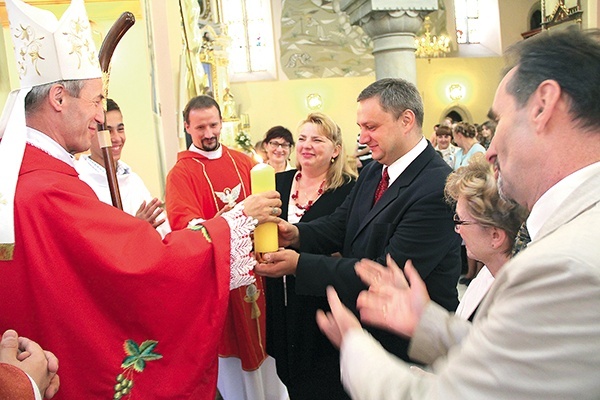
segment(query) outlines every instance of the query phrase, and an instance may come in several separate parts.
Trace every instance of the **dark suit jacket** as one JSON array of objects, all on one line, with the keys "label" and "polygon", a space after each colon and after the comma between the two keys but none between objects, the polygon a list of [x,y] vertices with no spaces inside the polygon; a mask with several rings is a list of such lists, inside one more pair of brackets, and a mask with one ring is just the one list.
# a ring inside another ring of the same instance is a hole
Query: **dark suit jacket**
[{"label": "dark suit jacket", "polygon": [[[389,187],[375,206],[371,207],[377,185],[381,177],[382,164],[373,162],[363,169],[352,192],[334,213],[309,223],[299,223],[301,253],[296,274],[296,290],[298,294],[324,295],[327,285],[334,285],[344,304],[356,313],[356,300],[360,291],[367,288],[355,274],[354,265],[360,258],[369,258],[385,266],[385,255],[389,253],[401,268],[407,259],[411,259],[424,280],[432,300],[453,312],[458,304],[457,282],[460,272],[460,237],[455,233],[452,218],[453,211],[444,200],[445,179],[452,170],[435,151],[429,143],[426,148]],[[387,350],[406,360],[408,342],[392,334],[374,329],[369,329]],[[340,250],[344,258],[332,258],[321,254],[330,254]]]},{"label": "dark suit jacket", "polygon": [[[287,387],[292,399],[308,399],[323,398],[332,399],[349,398],[340,383],[339,364],[339,353],[320,331],[316,323],[315,315],[318,309],[330,310],[325,297],[296,295],[295,288],[295,277],[291,275],[286,277],[285,287],[282,278],[266,278],[267,353],[275,358],[278,376]],[[310,221],[333,212],[347,197],[356,182],[351,181],[332,191],[325,192],[302,217],[300,221]],[[288,207],[295,170],[276,173],[276,188],[282,199],[282,218],[287,219]]]}]

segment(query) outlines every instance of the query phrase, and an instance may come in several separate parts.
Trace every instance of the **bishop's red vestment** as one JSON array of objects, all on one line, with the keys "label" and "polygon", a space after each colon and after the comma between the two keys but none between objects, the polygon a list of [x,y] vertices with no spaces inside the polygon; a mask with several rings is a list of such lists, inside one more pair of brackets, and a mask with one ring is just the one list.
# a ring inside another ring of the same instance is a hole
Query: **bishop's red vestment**
[{"label": "bishop's red vestment", "polygon": [[[199,219],[210,219],[229,202],[238,203],[251,194],[250,170],[257,163],[245,154],[228,148],[222,145],[222,157],[215,159],[208,159],[198,152],[190,151],[180,152],[176,163],[167,176],[165,200],[167,215],[173,230],[186,228],[190,222]],[[257,369],[266,358],[265,323],[265,301],[262,277],[257,277],[256,284],[230,291],[229,305],[223,338],[219,348],[219,355],[225,357],[234,356],[241,359],[243,369],[249,371]]]},{"label": "bishop's red vestment", "polygon": [[151,225],[99,201],[90,187],[80,180],[71,166],[27,144],[15,196],[15,250],[13,261],[0,261],[0,332],[10,328],[36,341],[59,358],[61,386],[55,399],[215,399],[218,358],[217,352],[224,325],[230,286],[230,236],[237,233],[223,217],[207,221],[198,230],[187,229],[167,235],[164,241]]}]

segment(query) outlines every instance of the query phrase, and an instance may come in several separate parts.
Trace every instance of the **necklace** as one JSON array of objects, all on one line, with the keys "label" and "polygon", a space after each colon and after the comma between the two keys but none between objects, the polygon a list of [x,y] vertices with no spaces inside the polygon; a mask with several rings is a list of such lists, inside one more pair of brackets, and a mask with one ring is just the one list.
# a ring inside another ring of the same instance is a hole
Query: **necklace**
[{"label": "necklace", "polygon": [[300,180],[302,176],[301,172],[298,172],[295,178],[296,182],[296,189],[295,193],[291,195],[292,200],[294,200],[297,209],[302,210],[299,213],[295,212],[296,216],[301,217],[309,210],[317,199],[322,195],[324,186],[326,181],[324,178],[320,185],[314,200],[310,200],[304,205],[298,204],[299,193],[298,189]]}]

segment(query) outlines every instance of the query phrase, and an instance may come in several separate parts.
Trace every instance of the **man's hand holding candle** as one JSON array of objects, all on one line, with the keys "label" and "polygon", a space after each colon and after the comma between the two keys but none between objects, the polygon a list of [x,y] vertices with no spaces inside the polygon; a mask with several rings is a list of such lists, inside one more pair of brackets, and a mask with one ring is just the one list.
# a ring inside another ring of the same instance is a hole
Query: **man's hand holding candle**
[{"label": "man's hand holding candle", "polygon": [[280,247],[286,247],[299,248],[300,241],[299,238],[299,232],[298,228],[294,225],[282,219],[278,224],[278,241]]},{"label": "man's hand holding candle", "polygon": [[296,273],[299,255],[296,251],[288,249],[280,249],[278,252],[264,253],[259,261],[260,261],[254,268],[256,274],[272,278],[276,278],[288,275],[292,275]]},{"label": "man's hand holding candle", "polygon": [[279,193],[273,190],[251,195],[244,199],[243,203],[244,207],[244,214],[250,217],[257,219],[259,225],[268,222],[278,223],[281,219],[277,217],[281,214],[281,202]]}]

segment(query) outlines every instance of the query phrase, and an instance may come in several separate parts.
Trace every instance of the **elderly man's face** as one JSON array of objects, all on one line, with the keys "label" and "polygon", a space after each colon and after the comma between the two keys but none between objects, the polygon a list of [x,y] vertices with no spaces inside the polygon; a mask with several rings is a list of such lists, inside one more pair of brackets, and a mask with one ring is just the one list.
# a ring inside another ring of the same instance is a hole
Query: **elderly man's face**
[{"label": "elderly man's face", "polygon": [[103,97],[102,80],[99,78],[85,81],[82,89],[78,97],[74,97],[69,93],[65,96],[63,107],[65,111],[64,124],[62,131],[62,141],[61,145],[69,152],[73,154],[85,151],[89,149],[91,145],[91,140],[97,131],[97,123],[104,123],[104,113],[102,101]]},{"label": "elderly man's face", "polygon": [[536,172],[536,163],[535,158],[536,146],[534,140],[535,130],[527,116],[530,108],[518,105],[514,97],[507,92],[507,85],[514,75],[514,68],[505,77],[500,84],[495,97],[490,115],[498,123],[495,134],[487,154],[488,160],[494,164],[500,193],[505,198],[512,199],[530,209],[533,204],[529,204],[530,193],[535,190],[535,180],[539,179]]}]

